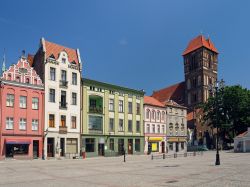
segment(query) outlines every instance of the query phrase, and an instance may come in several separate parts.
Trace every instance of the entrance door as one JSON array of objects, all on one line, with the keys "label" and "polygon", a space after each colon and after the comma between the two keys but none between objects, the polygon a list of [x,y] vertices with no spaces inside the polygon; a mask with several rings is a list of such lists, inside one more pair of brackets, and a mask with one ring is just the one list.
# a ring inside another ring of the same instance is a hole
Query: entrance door
[{"label": "entrance door", "polygon": [[118,139],[118,154],[121,155],[123,154],[124,148],[124,139]]},{"label": "entrance door", "polygon": [[128,139],[128,154],[133,154],[133,139]]},{"label": "entrance door", "polygon": [[33,143],[33,158],[35,159],[39,157],[39,141],[38,140],[34,140]]},{"label": "entrance door", "polygon": [[60,150],[61,148],[60,156],[63,157],[65,156],[65,140],[66,139],[62,138],[60,140]]},{"label": "entrance door", "polygon": [[161,143],[162,147],[162,153],[165,153],[165,142],[163,142]]},{"label": "entrance door", "polygon": [[14,150],[14,146],[10,144],[6,144],[6,157],[11,158],[13,158]]},{"label": "entrance door", "polygon": [[47,157],[54,157],[54,138],[47,138]]},{"label": "entrance door", "polygon": [[179,152],[179,143],[177,142],[175,143],[176,147],[176,152]]},{"label": "entrance door", "polygon": [[98,147],[98,155],[100,156],[104,156],[104,144],[100,144],[99,142]]}]

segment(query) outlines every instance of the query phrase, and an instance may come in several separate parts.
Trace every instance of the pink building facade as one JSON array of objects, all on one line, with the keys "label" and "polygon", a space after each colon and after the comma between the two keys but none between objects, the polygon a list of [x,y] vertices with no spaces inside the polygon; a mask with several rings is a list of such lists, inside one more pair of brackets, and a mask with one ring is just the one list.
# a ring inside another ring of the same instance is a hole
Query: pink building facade
[{"label": "pink building facade", "polygon": [[29,64],[25,57],[21,57],[17,64],[10,66],[8,70],[4,71],[0,81],[1,82],[0,91],[0,138],[0,159],[8,158],[25,159],[42,158],[43,146],[44,118],[44,87],[40,78],[35,71]]},{"label": "pink building facade", "polygon": [[145,154],[149,154],[152,152],[162,153],[166,153],[167,152],[166,145],[167,144],[166,137],[166,131],[167,127],[166,122],[166,109],[164,105],[153,97],[145,96],[144,97],[144,125],[145,145],[144,152]]}]

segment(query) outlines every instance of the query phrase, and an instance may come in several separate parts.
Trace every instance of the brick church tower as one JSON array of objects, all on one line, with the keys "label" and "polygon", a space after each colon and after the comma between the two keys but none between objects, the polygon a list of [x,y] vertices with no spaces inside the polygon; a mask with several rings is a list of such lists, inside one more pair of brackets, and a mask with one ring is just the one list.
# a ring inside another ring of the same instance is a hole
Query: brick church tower
[{"label": "brick church tower", "polygon": [[208,85],[214,83],[217,79],[218,52],[214,45],[209,38],[207,40],[204,36],[200,35],[199,36],[190,41],[187,47],[183,53],[184,64],[185,86],[185,104],[188,108],[192,110],[197,104],[205,102],[209,96]]}]

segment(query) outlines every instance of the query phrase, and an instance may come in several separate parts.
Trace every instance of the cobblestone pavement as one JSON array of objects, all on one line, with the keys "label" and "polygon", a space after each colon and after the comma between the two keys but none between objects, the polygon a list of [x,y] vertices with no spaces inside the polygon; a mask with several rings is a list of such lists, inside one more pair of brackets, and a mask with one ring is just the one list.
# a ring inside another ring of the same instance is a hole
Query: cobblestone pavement
[{"label": "cobblestone pavement", "polygon": [[73,187],[82,186],[112,186],[110,187],[125,186],[131,187],[138,186],[206,186],[219,186],[223,187],[228,186],[250,186],[250,153],[241,153],[221,152],[221,166],[214,166],[215,158],[215,152],[209,151],[201,155],[185,157],[158,159],[151,160],[150,156],[143,155],[139,156],[128,156],[126,164],[123,161],[123,157],[107,158],[100,157],[96,158],[91,158],[83,160],[49,160],[45,161],[41,160],[24,161],[10,160],[0,161],[0,186],[21,186],[26,187],[30,186],[34,187],[47,186],[75,186]]}]

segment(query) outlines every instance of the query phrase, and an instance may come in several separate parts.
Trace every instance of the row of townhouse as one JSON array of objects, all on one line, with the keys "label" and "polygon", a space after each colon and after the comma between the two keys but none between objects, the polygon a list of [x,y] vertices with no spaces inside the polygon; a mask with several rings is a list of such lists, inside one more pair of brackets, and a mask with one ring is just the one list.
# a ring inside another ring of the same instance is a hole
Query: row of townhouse
[{"label": "row of townhouse", "polygon": [[21,56],[17,64],[11,65],[8,69],[4,69],[1,77],[0,100],[0,158],[45,158],[61,158],[59,157],[71,158],[77,156],[113,156],[123,154],[124,150],[129,154],[140,154],[152,152],[157,152],[186,151],[186,138],[187,134],[186,119],[186,108],[179,105],[171,101],[167,101],[162,103],[151,97],[144,96],[144,91],[132,89],[80,77],[82,74],[82,63],[79,50],[66,47],[47,41],[43,37],[40,42],[39,48],[35,55]]}]

